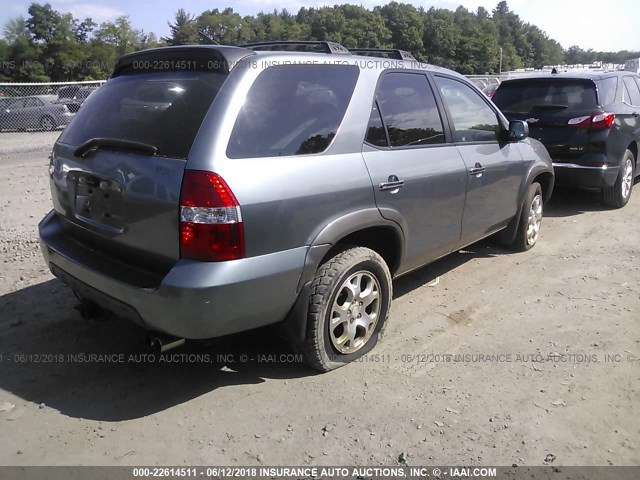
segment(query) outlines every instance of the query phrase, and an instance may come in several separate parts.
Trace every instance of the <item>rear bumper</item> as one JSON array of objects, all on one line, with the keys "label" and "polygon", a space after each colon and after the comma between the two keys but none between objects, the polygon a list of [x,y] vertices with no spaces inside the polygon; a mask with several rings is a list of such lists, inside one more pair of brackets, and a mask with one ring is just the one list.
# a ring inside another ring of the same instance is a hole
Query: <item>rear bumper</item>
[{"label": "rear bumper", "polygon": [[45,261],[54,274],[81,294],[106,309],[135,322],[147,329],[189,339],[218,337],[283,321],[297,298],[296,291],[308,248],[303,247],[261,256],[226,262],[199,262],[179,260],[165,276],[157,288],[145,288],[130,284],[106,275],[78,261],[87,252],[77,252],[77,243],[74,249],[66,248],[63,232],[56,214],[51,211],[39,224],[40,244]]},{"label": "rear bumper", "polygon": [[[553,164],[556,180],[556,185],[588,187],[593,188],[601,188],[613,186],[618,176],[619,166],[608,163],[605,155],[586,155],[570,161],[563,161],[559,159],[553,159]],[[603,166],[589,166],[600,163]]]}]

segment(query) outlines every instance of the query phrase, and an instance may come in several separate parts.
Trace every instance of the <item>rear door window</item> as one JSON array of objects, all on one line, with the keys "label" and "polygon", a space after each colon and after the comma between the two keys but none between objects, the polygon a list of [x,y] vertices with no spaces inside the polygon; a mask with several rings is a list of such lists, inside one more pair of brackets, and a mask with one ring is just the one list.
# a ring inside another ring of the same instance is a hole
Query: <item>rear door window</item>
[{"label": "rear door window", "polygon": [[526,113],[544,110],[585,111],[593,110],[598,107],[595,84],[592,80],[584,79],[541,79],[532,78],[528,79],[503,82],[498,89],[492,100],[503,112]]},{"label": "rear door window", "polygon": [[[445,142],[443,125],[434,96],[425,75],[421,74],[401,73],[390,73],[383,76],[378,87],[376,104],[379,105],[390,142],[390,147],[401,147],[438,144]],[[380,125],[370,123],[367,141],[377,146],[377,141],[386,143],[384,131],[379,129]],[[372,111],[374,122],[378,121]]]},{"label": "rear door window", "polygon": [[277,156],[289,156],[321,153],[329,147],[341,124],[355,87],[360,69],[354,65],[282,65],[271,67],[261,72],[251,87],[237,118],[228,144],[227,153],[228,158],[253,158]]},{"label": "rear door window", "polygon": [[178,158],[186,158],[205,115],[227,76],[226,73],[202,71],[156,71],[158,72],[126,74],[111,79],[88,98],[76,115],[72,123],[63,132],[60,138],[61,142],[73,145],[79,145],[93,138],[102,137],[121,139],[145,143],[157,147],[157,155]]}]

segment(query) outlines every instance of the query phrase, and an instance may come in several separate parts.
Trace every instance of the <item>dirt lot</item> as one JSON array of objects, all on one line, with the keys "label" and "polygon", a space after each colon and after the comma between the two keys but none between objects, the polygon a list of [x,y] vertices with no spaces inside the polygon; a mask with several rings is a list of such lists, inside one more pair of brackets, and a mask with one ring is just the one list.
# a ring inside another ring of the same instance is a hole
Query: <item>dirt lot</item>
[{"label": "dirt lot", "polygon": [[[540,243],[529,253],[513,254],[484,241],[395,282],[395,299],[387,335],[368,360],[319,376],[287,357],[288,347],[268,330],[241,335],[207,346],[188,346],[162,361],[150,362],[129,355],[146,354],[140,330],[122,321],[90,322],[80,319],[72,292],[51,276],[40,255],[35,226],[50,207],[46,156],[56,134],[1,134],[0,139],[0,446],[0,465],[259,464],[394,465],[403,454],[408,465],[429,464],[626,465],[640,465],[640,424],[638,417],[640,366],[640,185],[628,207],[617,211],[605,210],[594,193],[559,192],[547,208]],[[121,355],[90,362],[89,354]],[[221,354],[234,354],[235,362],[218,361]],[[426,285],[439,275],[437,286]]]}]

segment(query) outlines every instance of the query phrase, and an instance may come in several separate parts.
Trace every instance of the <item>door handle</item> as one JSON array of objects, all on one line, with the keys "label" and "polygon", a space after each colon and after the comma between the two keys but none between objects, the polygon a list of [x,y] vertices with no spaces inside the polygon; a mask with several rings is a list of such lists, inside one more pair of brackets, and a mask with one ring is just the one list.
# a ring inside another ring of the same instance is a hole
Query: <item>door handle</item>
[{"label": "door handle", "polygon": [[480,178],[486,169],[478,162],[476,162],[475,166],[469,170],[469,175],[477,177],[475,178]]},{"label": "door handle", "polygon": [[379,191],[397,190],[396,191],[404,186],[404,181],[399,179],[396,175],[390,175],[387,182],[383,182],[379,184]]}]

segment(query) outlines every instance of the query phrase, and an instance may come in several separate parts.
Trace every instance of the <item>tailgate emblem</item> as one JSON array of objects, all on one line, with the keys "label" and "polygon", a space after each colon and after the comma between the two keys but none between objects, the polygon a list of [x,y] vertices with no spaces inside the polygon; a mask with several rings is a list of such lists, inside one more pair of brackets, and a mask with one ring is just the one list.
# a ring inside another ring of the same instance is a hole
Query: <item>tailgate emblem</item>
[{"label": "tailgate emblem", "polygon": [[529,118],[525,120],[528,123],[535,123],[539,121],[539,119],[537,118]]}]

